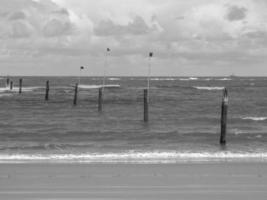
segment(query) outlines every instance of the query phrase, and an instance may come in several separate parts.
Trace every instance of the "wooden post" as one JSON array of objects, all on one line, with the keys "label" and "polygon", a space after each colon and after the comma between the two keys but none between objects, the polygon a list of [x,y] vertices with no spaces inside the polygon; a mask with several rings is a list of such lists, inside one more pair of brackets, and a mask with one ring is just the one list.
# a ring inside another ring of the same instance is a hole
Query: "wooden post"
[{"label": "wooden post", "polygon": [[149,110],[148,103],[148,89],[144,89],[144,122],[148,122],[149,118],[149,113],[148,115]]},{"label": "wooden post", "polygon": [[102,109],[103,105],[102,107],[103,101],[103,88],[99,88],[98,103],[98,111],[101,112],[102,112]]},{"label": "wooden post", "polygon": [[46,90],[45,97],[45,101],[48,101],[49,99],[49,92],[50,88],[49,85],[49,81],[46,81]]},{"label": "wooden post", "polygon": [[10,83],[10,79],[8,77],[6,80],[6,87],[9,87]]},{"label": "wooden post", "polygon": [[74,96],[73,105],[76,106],[77,104],[78,88],[78,83],[76,83],[75,87],[75,91]]},{"label": "wooden post", "polygon": [[22,92],[22,79],[19,79],[19,94],[23,93]]},{"label": "wooden post", "polygon": [[226,88],[225,88],[223,92],[223,96],[221,110],[221,130],[220,143],[221,145],[225,145],[226,143],[227,124],[227,120],[228,104],[229,100],[228,96],[228,92]]},{"label": "wooden post", "polygon": [[10,84],[10,90],[13,90],[13,81],[11,81]]}]

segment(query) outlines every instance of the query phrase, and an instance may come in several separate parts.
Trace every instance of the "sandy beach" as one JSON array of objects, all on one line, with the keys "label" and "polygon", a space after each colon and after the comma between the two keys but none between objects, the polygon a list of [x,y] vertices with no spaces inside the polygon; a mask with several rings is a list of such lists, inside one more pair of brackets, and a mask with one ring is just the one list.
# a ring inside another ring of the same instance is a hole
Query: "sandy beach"
[{"label": "sandy beach", "polygon": [[27,199],[54,199],[113,199],[196,199],[200,200],[209,199],[267,199],[267,164],[263,163],[215,163],[211,164],[203,163],[190,163],[186,164],[138,164],[38,164],[0,164],[0,199],[10,200]]}]

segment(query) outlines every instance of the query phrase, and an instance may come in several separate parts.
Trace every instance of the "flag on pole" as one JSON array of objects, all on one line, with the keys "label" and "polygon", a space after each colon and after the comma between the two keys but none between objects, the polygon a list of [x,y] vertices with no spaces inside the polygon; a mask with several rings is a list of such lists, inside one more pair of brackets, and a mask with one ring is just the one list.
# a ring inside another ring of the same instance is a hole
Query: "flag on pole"
[{"label": "flag on pole", "polygon": [[79,68],[82,70],[85,68],[82,66]]},{"label": "flag on pole", "polygon": [[107,48],[108,53],[110,50],[110,48]]},{"label": "flag on pole", "polygon": [[150,52],[149,55],[149,57],[153,57],[153,52]]}]

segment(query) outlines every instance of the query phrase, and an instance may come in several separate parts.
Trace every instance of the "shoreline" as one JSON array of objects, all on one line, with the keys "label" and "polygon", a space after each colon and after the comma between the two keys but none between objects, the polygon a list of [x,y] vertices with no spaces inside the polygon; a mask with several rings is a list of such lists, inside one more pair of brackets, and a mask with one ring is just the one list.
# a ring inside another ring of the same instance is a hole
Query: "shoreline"
[{"label": "shoreline", "polygon": [[211,198],[212,199],[265,199],[267,195],[267,164],[259,162],[243,163],[234,163],[223,162],[219,163],[193,163],[165,164],[88,164],[84,163],[60,164],[51,163],[41,164],[0,164],[0,199],[60,199],[109,199],[195,199],[202,200]]}]

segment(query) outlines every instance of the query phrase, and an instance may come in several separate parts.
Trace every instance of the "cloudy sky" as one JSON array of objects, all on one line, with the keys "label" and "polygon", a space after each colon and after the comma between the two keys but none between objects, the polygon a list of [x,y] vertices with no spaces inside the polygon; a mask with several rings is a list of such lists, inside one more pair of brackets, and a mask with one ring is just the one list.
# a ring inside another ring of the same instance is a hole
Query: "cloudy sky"
[{"label": "cloudy sky", "polygon": [[267,75],[267,0],[261,0],[115,0],[0,0],[0,75],[77,75],[81,65],[85,66],[84,75],[88,76],[102,75],[107,46],[111,49],[109,59],[108,74],[114,76],[126,75],[130,76],[147,75],[148,55],[151,50],[155,53],[152,62],[152,75],[161,76],[173,75],[182,76],[206,76],[217,75],[221,76],[233,74],[240,75]]}]

